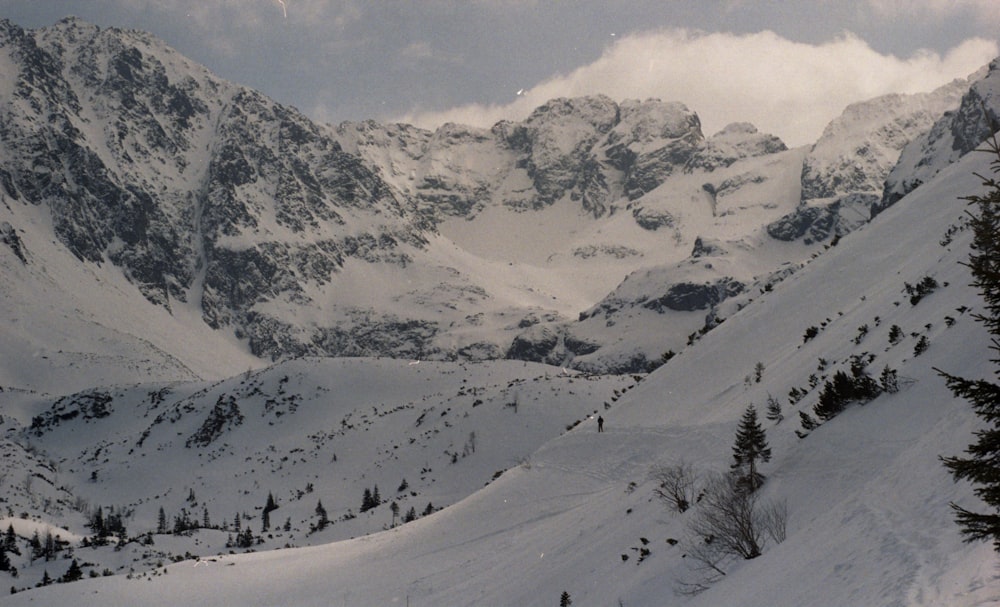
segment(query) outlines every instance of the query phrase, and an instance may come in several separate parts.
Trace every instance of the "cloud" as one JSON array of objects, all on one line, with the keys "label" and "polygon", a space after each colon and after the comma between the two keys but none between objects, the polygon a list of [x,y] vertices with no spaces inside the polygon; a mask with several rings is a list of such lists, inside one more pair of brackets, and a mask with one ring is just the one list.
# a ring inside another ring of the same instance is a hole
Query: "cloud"
[{"label": "cloud", "polygon": [[398,120],[432,128],[449,121],[488,127],[500,119],[523,119],[535,108],[549,99],[603,93],[617,100],[654,98],[685,103],[699,115],[708,136],[733,121],[750,121],[763,131],[776,134],[792,146],[815,142],[828,122],[840,114],[848,104],[893,92],[911,93],[929,91],[956,78],[968,76],[998,54],[997,42],[973,37],[943,55],[923,50],[906,59],[878,53],[861,39],[849,33],[822,44],[796,43],[769,31],[745,35],[697,32],[689,30],[666,30],[626,36],[607,49],[598,60],[564,75],[557,75],[530,88],[505,105],[472,104],[440,111],[412,111]]}]

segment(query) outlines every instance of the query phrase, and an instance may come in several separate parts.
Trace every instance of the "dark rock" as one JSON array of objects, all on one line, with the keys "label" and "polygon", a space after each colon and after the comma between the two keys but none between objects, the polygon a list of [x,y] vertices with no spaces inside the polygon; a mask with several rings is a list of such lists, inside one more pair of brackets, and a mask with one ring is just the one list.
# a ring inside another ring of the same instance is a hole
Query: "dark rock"
[{"label": "dark rock", "polygon": [[241,425],[245,419],[233,395],[220,395],[217,401],[200,427],[185,443],[186,448],[199,447],[206,447],[217,439],[225,432]]},{"label": "dark rock", "polygon": [[8,221],[0,222],[0,241],[8,246],[14,254],[23,264],[27,264],[27,259],[25,255],[25,249],[23,244],[16,231]]},{"label": "dark rock", "polygon": [[742,283],[731,279],[722,279],[713,284],[678,283],[671,286],[665,294],[660,297],[646,301],[643,307],[662,313],[666,309],[677,311],[691,311],[708,309],[720,303],[726,299],[742,292],[745,287]]},{"label": "dark rock", "polygon": [[559,340],[559,334],[547,327],[536,327],[515,337],[505,356],[508,359],[522,360],[532,362],[552,362],[550,358],[556,350]]},{"label": "dark rock", "polygon": [[824,241],[834,236],[843,236],[870,219],[874,208],[879,202],[878,196],[873,194],[850,194],[825,205],[811,206],[800,205],[795,212],[782,217],[765,227],[771,237],[788,243],[801,238],[807,244]]},{"label": "dark rock", "polygon": [[564,345],[566,350],[576,356],[582,356],[590,354],[597,351],[602,346],[598,343],[575,337],[568,334],[564,338]]},{"label": "dark rock", "polygon": [[113,398],[109,393],[100,391],[90,391],[60,398],[48,410],[32,419],[31,430],[36,436],[40,436],[44,433],[66,422],[77,419],[85,421],[101,419],[110,416],[113,412],[112,402]]},{"label": "dark rock", "polygon": [[655,231],[662,227],[673,227],[675,224],[675,220],[672,214],[667,211],[654,211],[640,207],[636,207],[633,211],[633,217],[636,223],[644,229],[651,231]]}]

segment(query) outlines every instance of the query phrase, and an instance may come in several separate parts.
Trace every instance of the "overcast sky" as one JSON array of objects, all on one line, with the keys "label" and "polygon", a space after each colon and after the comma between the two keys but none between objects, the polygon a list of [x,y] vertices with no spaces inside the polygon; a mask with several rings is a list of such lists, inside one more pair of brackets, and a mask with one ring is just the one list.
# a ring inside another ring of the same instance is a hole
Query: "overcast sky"
[{"label": "overcast sky", "polygon": [[223,78],[250,86],[321,121],[402,120],[430,128],[447,120],[487,126],[502,118],[523,119],[534,107],[553,97],[604,93],[616,100],[651,97],[682,102],[700,115],[707,136],[733,121],[748,121],[794,145],[813,142],[848,103],[887,93],[925,91],[969,74],[999,55],[1000,0],[485,0],[479,1],[279,0],[0,0],[0,16],[29,29],[49,25],[70,14],[102,26],[147,29]]}]

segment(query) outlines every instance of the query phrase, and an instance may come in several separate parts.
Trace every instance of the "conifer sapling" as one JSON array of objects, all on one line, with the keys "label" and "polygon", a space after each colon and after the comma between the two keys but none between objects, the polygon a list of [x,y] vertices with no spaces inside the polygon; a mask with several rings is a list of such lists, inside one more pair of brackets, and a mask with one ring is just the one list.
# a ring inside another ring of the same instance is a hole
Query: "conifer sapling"
[{"label": "conifer sapling", "polygon": [[757,470],[757,461],[769,462],[771,455],[771,450],[766,440],[766,434],[759,422],[755,407],[751,404],[747,408],[741,419],[737,432],[733,451],[734,463],[732,468],[738,472],[741,483],[750,491],[754,491],[761,486],[764,477]]}]

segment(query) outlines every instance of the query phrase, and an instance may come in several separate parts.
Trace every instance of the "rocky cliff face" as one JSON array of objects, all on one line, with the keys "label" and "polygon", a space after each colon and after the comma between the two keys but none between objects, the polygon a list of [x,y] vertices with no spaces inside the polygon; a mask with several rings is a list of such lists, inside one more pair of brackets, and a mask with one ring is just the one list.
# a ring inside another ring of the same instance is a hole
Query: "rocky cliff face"
[{"label": "rocky cliff face", "polygon": [[968,87],[968,83],[955,81],[930,93],[910,95],[888,95],[849,105],[842,114],[828,125],[803,162],[801,205],[791,214],[768,226],[768,234],[779,240],[823,241],[848,233],[867,221],[882,208],[883,187],[904,146],[927,131],[944,112],[955,107]]},{"label": "rocky cliff face", "polygon": [[932,126],[906,145],[886,180],[880,208],[891,205],[967,153],[975,149],[994,132],[1000,118],[1000,62],[994,60],[990,65],[969,77],[970,85],[962,80],[956,83],[962,95],[957,109],[951,109],[935,121]]},{"label": "rocky cliff face", "polygon": [[410,221],[410,210],[360,158],[344,152],[330,134],[292,109],[280,106],[255,92],[217,79],[144,33],[99,28],[71,19],[33,33],[4,22],[0,43],[17,69],[14,86],[5,92],[1,137],[5,148],[0,180],[10,201],[48,207],[56,237],[84,263],[110,263],[120,268],[150,302],[170,308],[178,302],[195,302],[209,328],[230,330],[248,339],[255,354],[272,357],[301,352],[287,320],[255,309],[260,303],[278,301],[308,305],[307,286],[327,284],[348,257],[398,264],[406,260],[399,243],[422,244],[421,230]]},{"label": "rocky cliff face", "polygon": [[540,210],[564,200],[599,218],[655,189],[673,174],[694,168],[711,169],[747,156],[772,153],[786,149],[776,137],[758,134],[750,124],[726,132],[706,142],[697,115],[681,103],[667,103],[656,100],[615,102],[604,96],[554,100],[540,106],[522,123],[503,121],[488,130],[448,124],[431,133],[408,125],[342,124],[336,129],[341,143],[381,169],[382,175],[416,199],[421,208],[431,215],[442,213],[471,217],[491,203],[522,210]]}]

